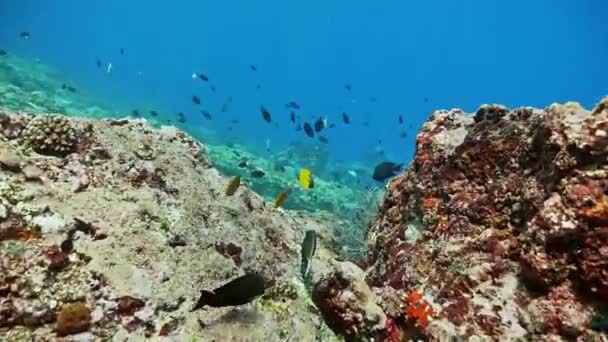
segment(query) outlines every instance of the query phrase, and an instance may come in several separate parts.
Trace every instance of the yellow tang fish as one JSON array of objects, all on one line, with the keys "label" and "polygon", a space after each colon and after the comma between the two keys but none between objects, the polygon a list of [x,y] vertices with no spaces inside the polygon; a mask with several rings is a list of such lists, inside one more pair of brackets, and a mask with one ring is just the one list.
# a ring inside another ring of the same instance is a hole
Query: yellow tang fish
[{"label": "yellow tang fish", "polygon": [[288,195],[288,192],[286,191],[282,191],[277,197],[275,201],[275,208],[279,208],[286,199]]},{"label": "yellow tang fish", "polygon": [[311,171],[308,169],[301,169],[299,175],[299,182],[302,187],[306,189],[314,188],[314,182],[313,180]]},{"label": "yellow tang fish", "polygon": [[226,186],[225,191],[226,196],[232,196],[237,190],[240,185],[240,176],[234,176]]}]

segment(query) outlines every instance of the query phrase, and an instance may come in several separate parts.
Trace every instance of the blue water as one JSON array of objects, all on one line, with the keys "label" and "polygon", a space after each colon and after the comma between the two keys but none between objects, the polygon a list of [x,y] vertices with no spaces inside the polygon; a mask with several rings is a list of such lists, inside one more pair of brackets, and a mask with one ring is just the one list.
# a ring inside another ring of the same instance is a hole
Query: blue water
[{"label": "blue water", "polygon": [[[416,131],[434,109],[459,107],[471,112],[484,103],[501,103],[511,107],[526,105],[543,107],[553,102],[576,100],[589,107],[608,92],[608,28],[605,24],[608,2],[601,0],[564,1],[560,0],[465,1],[441,0],[411,1],[396,0],[374,1],[351,0],[315,1],[139,1],[131,0],[81,1],[0,0],[0,47],[20,56],[41,61],[58,69],[83,92],[111,103],[117,111],[158,109],[166,118],[175,120],[174,113],[185,112],[190,130],[206,127],[223,137],[263,150],[266,138],[271,139],[271,148],[277,150],[291,141],[311,141],[290,124],[284,104],[293,99],[302,105],[301,115],[309,120],[314,115],[325,115],[337,128],[326,131],[332,158],[339,161],[361,160],[370,150],[383,149],[392,160],[405,162],[413,155]],[[264,123],[258,110],[262,104],[273,114],[273,124]],[[220,106],[229,95],[234,99],[227,113],[220,113]],[[192,77],[192,72],[203,72],[211,78],[208,84]],[[350,115],[352,124],[345,128],[340,119],[343,110]],[[212,113],[213,121],[204,120],[199,112],[203,107]],[[190,100],[195,93],[203,100],[203,106],[195,106]],[[19,39],[19,31],[31,31],[31,40]],[[231,131],[225,130],[233,119],[241,120]],[[107,75],[104,69],[111,61],[114,73]],[[406,125],[398,127],[397,116],[403,115]],[[100,58],[104,66],[99,70],[94,63]],[[249,69],[250,63],[259,67],[256,73]],[[406,139],[399,138],[403,129],[408,135]],[[344,88],[347,83],[352,85],[352,93]],[[216,93],[210,92],[211,83],[218,89]]]}]

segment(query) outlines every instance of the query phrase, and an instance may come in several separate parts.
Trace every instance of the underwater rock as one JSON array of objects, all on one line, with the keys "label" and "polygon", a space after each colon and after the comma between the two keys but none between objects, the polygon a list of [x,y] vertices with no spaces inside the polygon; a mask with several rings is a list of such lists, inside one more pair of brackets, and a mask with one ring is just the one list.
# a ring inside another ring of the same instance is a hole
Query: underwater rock
[{"label": "underwater rock", "polygon": [[[543,110],[525,107],[512,110],[496,105],[485,105],[470,117],[458,109],[436,111],[417,135],[416,155],[409,169],[388,184],[388,192],[366,237],[370,246],[367,263],[370,267],[369,282],[376,287],[389,286],[408,295],[424,287],[424,297],[434,312],[427,326],[419,329],[421,335],[432,340],[454,337],[496,340],[599,339],[601,334],[592,330],[590,325],[595,306],[608,304],[608,154],[608,96],[590,112],[576,103],[554,104]],[[407,328],[399,320],[404,315],[392,312],[389,317],[403,329]]]},{"label": "underwater rock", "polygon": [[3,169],[11,171],[16,172],[20,171],[21,167],[20,165],[22,160],[20,156],[15,149],[7,145],[3,144],[0,148],[0,169]]},{"label": "underwater rock", "polygon": [[24,175],[27,180],[40,180],[44,172],[38,167],[32,164],[28,164],[23,167],[22,171]]},{"label": "underwater rock", "polygon": [[350,262],[341,262],[334,265],[335,271],[323,277],[313,288],[312,299],[321,312],[326,322],[334,332],[341,334],[349,341],[360,338],[372,336],[385,327],[386,323],[386,316],[383,311],[376,303],[375,296],[365,281],[365,272]]},{"label": "underwater rock", "polygon": [[[299,246],[306,230],[317,230],[325,243],[319,245],[312,272],[325,267],[328,259],[337,257],[331,249],[330,215],[269,209],[259,194],[245,188],[239,196],[222,196],[226,178],[210,165],[206,148],[179,129],[172,140],[161,138],[159,132],[144,120],[126,120],[120,125],[111,125],[108,121],[66,117],[67,122],[76,130],[89,134],[72,153],[61,158],[51,158],[32,153],[26,160],[44,172],[42,182],[23,182],[24,173],[0,172],[0,202],[5,216],[0,225],[0,341],[54,340],[70,333],[70,339],[109,340],[145,340],[165,334],[174,340],[228,341],[233,340],[274,341],[280,339],[338,341],[337,337],[310,306],[299,272]],[[215,287],[243,272],[258,272],[277,284],[275,297],[260,298],[236,310],[217,308],[188,313],[201,290]],[[153,160],[143,161],[133,153],[143,142],[156,152]],[[29,115],[5,112],[13,122],[26,122]],[[86,176],[86,188],[74,192],[75,181]],[[80,304],[73,310],[66,309],[75,302]],[[206,324],[202,330],[199,321]]]}]

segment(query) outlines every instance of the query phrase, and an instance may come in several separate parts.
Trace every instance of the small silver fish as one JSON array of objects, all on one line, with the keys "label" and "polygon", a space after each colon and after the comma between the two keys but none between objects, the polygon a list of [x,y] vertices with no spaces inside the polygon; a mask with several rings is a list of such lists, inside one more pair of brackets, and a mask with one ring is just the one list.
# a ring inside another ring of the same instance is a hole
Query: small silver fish
[{"label": "small silver fish", "polygon": [[309,230],[305,233],[305,237],[302,243],[302,249],[301,251],[302,257],[301,271],[303,279],[307,277],[310,271],[312,263],[312,259],[316,250],[316,232],[313,230]]}]

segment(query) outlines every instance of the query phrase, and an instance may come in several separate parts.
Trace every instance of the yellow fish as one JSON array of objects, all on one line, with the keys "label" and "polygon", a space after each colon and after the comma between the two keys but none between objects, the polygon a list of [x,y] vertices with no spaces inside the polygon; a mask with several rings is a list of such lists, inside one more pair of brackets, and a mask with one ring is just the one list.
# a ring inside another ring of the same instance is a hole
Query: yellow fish
[{"label": "yellow fish", "polygon": [[277,197],[275,201],[275,208],[279,208],[286,199],[288,195],[288,192],[286,191],[282,191]]},{"label": "yellow fish", "polygon": [[232,196],[238,189],[240,185],[240,176],[234,176],[226,186],[225,191],[226,196]]},{"label": "yellow fish", "polygon": [[302,187],[306,189],[314,188],[314,182],[313,180],[311,171],[308,169],[301,169],[299,175],[299,182]]}]

